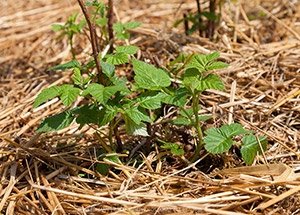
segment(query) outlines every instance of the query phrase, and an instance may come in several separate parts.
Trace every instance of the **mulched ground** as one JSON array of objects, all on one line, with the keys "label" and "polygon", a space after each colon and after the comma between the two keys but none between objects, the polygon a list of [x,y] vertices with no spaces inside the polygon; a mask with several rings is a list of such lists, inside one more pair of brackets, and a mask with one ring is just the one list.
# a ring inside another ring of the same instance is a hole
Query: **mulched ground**
[{"label": "mulched ground", "polygon": [[[48,67],[70,59],[70,49],[65,41],[59,40],[56,34],[51,31],[51,24],[65,21],[68,16],[79,9],[75,1],[42,0],[38,1],[21,1],[17,3],[8,0],[0,2],[0,178],[0,214],[174,214],[178,213],[223,214],[299,214],[300,168],[299,156],[300,124],[300,4],[297,0],[241,1],[224,3],[222,14],[222,20],[216,31],[213,41],[194,35],[185,37],[182,25],[176,28],[172,27],[174,23],[184,12],[197,9],[194,1],[133,0],[117,1],[115,11],[118,19],[122,21],[140,20],[144,25],[132,33],[131,43],[141,48],[141,59],[146,59],[158,66],[164,66],[181,52],[194,53],[209,53],[216,50],[220,52],[222,60],[230,64],[229,68],[218,72],[223,78],[226,84],[226,92],[210,91],[200,98],[204,107],[201,113],[214,113],[214,125],[235,121],[268,137],[269,147],[265,154],[257,157],[254,166],[244,167],[236,149],[227,154],[220,156],[205,155],[195,163],[188,165],[178,159],[163,159],[155,150],[141,159],[139,163],[119,164],[106,162],[114,167],[106,177],[97,173],[96,169],[98,161],[96,151],[100,148],[99,140],[89,128],[79,131],[77,124],[56,133],[37,135],[34,130],[42,119],[61,110],[63,106],[55,99],[36,109],[31,108],[35,97],[45,87],[66,82],[70,79],[70,72],[54,73],[47,71]],[[80,59],[84,60],[91,52],[91,47],[85,38],[77,37],[76,46]]]}]

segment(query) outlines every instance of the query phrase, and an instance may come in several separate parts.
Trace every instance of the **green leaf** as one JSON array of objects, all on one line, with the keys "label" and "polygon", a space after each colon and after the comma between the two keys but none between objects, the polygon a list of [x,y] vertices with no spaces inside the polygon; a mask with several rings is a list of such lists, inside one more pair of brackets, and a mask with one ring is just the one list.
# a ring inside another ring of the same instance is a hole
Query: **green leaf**
[{"label": "green leaf", "polygon": [[122,163],[117,155],[108,155],[102,160],[107,160],[114,163],[118,164],[122,164]]},{"label": "green leaf", "polygon": [[198,69],[199,72],[203,72],[206,71],[206,66],[209,61],[207,59],[205,55],[200,55],[199,54],[192,56],[192,57],[189,63],[188,62],[185,68],[187,69],[191,68],[195,68]]},{"label": "green leaf", "polygon": [[130,108],[125,110],[125,114],[136,124],[138,125],[139,124],[143,121],[144,122],[151,122],[151,120],[149,116],[148,116],[144,113],[140,111],[137,107],[132,107]]},{"label": "green leaf", "polygon": [[81,69],[84,71],[90,70],[90,69],[95,67],[96,65],[94,59],[90,59],[86,64],[83,64]]},{"label": "green leaf", "polygon": [[154,66],[137,60],[133,60],[132,62],[133,68],[135,75],[134,79],[139,88],[147,89],[152,90],[158,90],[164,87],[167,87],[171,85],[171,81],[169,76],[164,70],[155,68]]},{"label": "green leaf", "polygon": [[263,150],[265,151],[267,147],[267,142],[266,137],[263,136],[259,137],[259,142],[255,136],[256,135],[251,134],[243,137],[242,142],[241,152],[243,160],[244,160],[247,165],[251,165],[253,162],[255,158],[258,153],[260,154],[262,153],[261,150],[259,143],[260,142],[261,145]]},{"label": "green leaf", "polygon": [[51,26],[53,31],[56,32],[60,31],[64,29],[64,26],[60,24],[54,24]]},{"label": "green leaf", "polygon": [[74,68],[73,72],[72,79],[75,85],[77,85],[81,86],[83,84],[84,80],[81,74],[81,72],[79,68]]},{"label": "green leaf", "polygon": [[222,69],[228,67],[228,64],[224,63],[220,61],[214,61],[221,55],[217,52],[213,52],[213,53],[206,55],[200,55],[198,54],[193,56],[190,61],[186,66],[185,68],[187,69],[190,68],[194,68],[198,69],[201,74],[202,72],[217,69]]},{"label": "green leaf", "polygon": [[110,97],[116,93],[116,92],[124,90],[124,86],[114,86],[104,87],[103,85],[95,83],[93,83],[88,85],[87,89],[84,90],[82,94],[84,96],[86,96],[88,94],[92,95],[99,103],[106,104]]},{"label": "green leaf", "polygon": [[110,79],[112,82],[119,90],[121,92],[124,94],[129,94],[131,92],[126,85],[127,79],[124,77],[120,78],[115,76]]},{"label": "green leaf", "polygon": [[161,93],[153,92],[149,92],[144,94],[143,94],[139,96],[138,97],[136,100],[139,104],[142,107],[146,109],[152,110],[157,109],[161,107],[161,101],[164,95]]},{"label": "green leaf", "polygon": [[[193,125],[193,124],[195,120],[195,116],[192,108],[185,108],[179,111],[179,116],[174,120],[173,121],[174,124],[179,125]],[[212,115],[208,114],[204,115],[204,114],[202,115],[198,115],[198,118],[200,122],[202,122],[207,121],[207,120],[212,118]],[[192,122],[191,120],[192,118]]]},{"label": "green leaf", "polygon": [[79,13],[75,13],[71,15],[68,17],[68,22],[70,23],[74,23],[76,21],[78,14]]},{"label": "green leaf", "polygon": [[211,62],[218,59],[220,57],[220,53],[218,52],[213,52],[209,54],[208,54],[205,56],[207,61],[210,62]]},{"label": "green leaf", "polygon": [[213,74],[210,74],[201,80],[197,82],[197,86],[196,89],[200,91],[204,91],[208,89],[223,90],[224,90],[224,85],[221,78],[217,75]]},{"label": "green leaf", "polygon": [[177,56],[175,60],[171,61],[169,65],[173,67],[177,64],[183,65],[186,61],[188,57],[189,56],[183,53],[179,53],[179,55]]},{"label": "green leaf", "polygon": [[142,23],[134,21],[132,22],[128,22],[123,24],[124,29],[129,29],[127,30],[132,29],[139,27],[141,24]]},{"label": "green leaf", "polygon": [[83,91],[82,96],[85,96],[89,94],[97,100],[98,102],[103,103],[104,103],[104,86],[100,84],[94,83],[90,83],[92,84],[89,84],[87,88]]},{"label": "green leaf", "polygon": [[47,101],[59,96],[60,94],[60,87],[58,86],[52,86],[52,87],[42,90],[42,91],[36,98],[34,102],[33,107],[36,108],[45,102],[47,102]]},{"label": "green leaf", "polygon": [[184,106],[187,101],[187,97],[189,94],[189,93],[186,88],[178,88],[180,89],[176,89],[170,90],[171,94],[164,94],[164,97],[162,98],[162,102],[167,104],[174,105],[180,107],[184,107]]},{"label": "green leaf", "polygon": [[73,112],[76,116],[76,123],[81,124],[79,125],[83,126],[87,124],[98,124],[100,120],[103,116],[102,112],[97,105],[85,105],[75,109]]},{"label": "green leaf", "polygon": [[232,123],[234,124],[226,125],[221,126],[223,127],[217,128],[211,128],[206,131],[205,132],[206,135],[204,139],[205,147],[206,150],[211,153],[214,154],[222,153],[228,151],[234,143],[235,142],[231,139],[234,137],[241,134],[245,134],[249,132],[248,131],[244,129],[241,125],[237,123]]},{"label": "green leaf", "polygon": [[113,30],[117,33],[122,33],[123,30],[124,32],[124,27],[122,23],[120,22],[116,22],[118,23],[113,24]]},{"label": "green leaf", "polygon": [[191,125],[192,123],[189,118],[178,116],[176,119],[172,120],[172,123],[176,125]]},{"label": "green leaf", "polygon": [[117,109],[109,106],[107,106],[102,110],[101,111],[102,116],[99,121],[99,123],[98,121],[99,126],[103,126],[107,124],[116,116],[118,112]]},{"label": "green leaf", "polygon": [[207,70],[214,70],[226,68],[228,67],[228,64],[220,61],[216,61],[218,62],[213,62],[206,67]]},{"label": "green leaf", "polygon": [[71,111],[65,111],[63,112],[58,114],[47,118],[41,123],[37,130],[37,132],[46,132],[57,131],[67,127],[73,122],[75,116],[73,115]]},{"label": "green leaf", "polygon": [[114,65],[118,65],[128,63],[129,59],[127,54],[122,52],[117,52],[117,53],[106,55],[107,59],[106,58],[106,62],[111,64]]},{"label": "green leaf", "polygon": [[112,95],[116,94],[116,93],[121,91],[128,90],[126,89],[128,88],[124,89],[124,86],[120,85],[116,86],[109,86],[104,88],[104,95],[103,93],[104,99],[104,103],[106,103]]},{"label": "green leaf", "polygon": [[148,132],[147,134],[147,129],[145,124],[143,123],[136,124],[134,121],[129,118],[130,117],[125,116],[124,118],[125,122],[126,132],[131,135],[138,136],[149,136]]},{"label": "green leaf", "polygon": [[190,118],[193,117],[194,114],[193,109],[194,108],[184,108],[180,110],[179,113],[180,115],[186,118]]},{"label": "green leaf", "polygon": [[161,147],[161,148],[170,150],[171,153],[176,156],[180,156],[184,155],[184,151],[182,147],[179,145],[175,143],[171,143],[165,142],[164,143]]},{"label": "green leaf", "polygon": [[125,31],[121,33],[116,33],[116,38],[121,40],[125,40],[130,38],[130,36],[129,32]]},{"label": "green leaf", "polygon": [[193,91],[200,85],[201,76],[198,70],[199,69],[194,68],[190,68],[186,70],[183,77],[183,82],[184,86],[185,86]]},{"label": "green leaf", "polygon": [[101,62],[101,67],[104,74],[109,78],[113,77],[115,74],[115,66],[106,62],[102,61]]},{"label": "green leaf", "polygon": [[107,24],[107,20],[108,21],[106,17],[103,17],[99,18],[95,20],[95,24],[101,27],[103,27]]},{"label": "green leaf", "polygon": [[97,163],[96,166],[96,171],[102,175],[104,175],[104,176],[108,174],[109,173],[110,165],[109,165],[105,163]]},{"label": "green leaf", "polygon": [[110,122],[116,115],[118,113],[116,108],[114,108],[109,106],[105,106],[91,105],[84,105],[84,106],[74,109],[73,112],[76,116],[76,122],[82,126],[86,124],[95,124],[101,126],[103,126]]},{"label": "green leaf", "polygon": [[86,24],[86,20],[84,19],[82,20],[80,20],[80,21],[77,25],[80,32],[81,32],[81,31],[84,27]]},{"label": "green leaf", "polygon": [[137,46],[134,46],[131,45],[127,46],[117,46],[116,49],[116,53],[124,53],[130,55],[136,54],[139,49]]},{"label": "green leaf", "polygon": [[65,106],[69,106],[70,105],[76,100],[80,93],[80,89],[75,87],[71,85],[63,85],[60,87],[60,91],[61,93],[60,98],[62,102]]},{"label": "green leaf", "polygon": [[80,68],[80,64],[77,60],[73,60],[71,61],[70,61],[66,63],[62,64],[49,68],[49,70],[53,71],[60,70],[64,70],[76,68]]},{"label": "green leaf", "polygon": [[212,21],[216,21],[218,18],[219,17],[215,14],[217,13],[205,11],[201,14],[209,20]]},{"label": "green leaf", "polygon": [[117,38],[122,40],[127,39],[129,39],[130,35],[128,31],[128,29],[131,29],[138,25],[134,22],[135,23],[127,23],[123,24],[120,22],[113,24],[113,29],[115,32],[116,39]]}]

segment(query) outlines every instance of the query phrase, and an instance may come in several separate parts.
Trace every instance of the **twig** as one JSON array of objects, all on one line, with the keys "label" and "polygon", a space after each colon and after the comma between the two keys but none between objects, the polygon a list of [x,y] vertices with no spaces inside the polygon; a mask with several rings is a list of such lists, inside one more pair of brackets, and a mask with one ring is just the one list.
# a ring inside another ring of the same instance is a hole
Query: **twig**
[{"label": "twig", "polygon": [[[211,39],[213,37],[215,28],[215,20],[213,20],[209,19],[208,23],[207,32],[207,37]],[[210,0],[209,3],[209,11],[211,14],[215,14],[215,10],[216,10],[215,8],[216,0]]]},{"label": "twig", "polygon": [[93,23],[91,21],[87,10],[82,0],[77,0],[78,4],[79,4],[87,22],[89,28],[91,40],[91,42],[93,53],[93,57],[95,61],[96,67],[98,74],[98,79],[99,83],[104,84],[105,82],[104,76],[101,69],[100,63],[98,57],[100,50],[98,49],[100,49],[97,38],[95,27]]},{"label": "twig", "polygon": [[188,35],[189,27],[188,18],[187,17],[187,13],[183,13],[183,18],[185,33],[185,35]]},{"label": "twig", "polygon": [[200,0],[196,0],[197,6],[197,11],[199,18],[198,17],[199,25],[198,29],[199,33],[200,38],[202,35],[201,25],[202,21],[201,14],[201,9]]},{"label": "twig", "polygon": [[108,3],[108,10],[107,17],[108,21],[107,25],[109,38],[110,46],[110,50],[109,48],[110,53],[113,52],[113,43],[114,39],[113,28],[113,20],[114,22],[113,18],[114,16],[113,9],[113,0],[109,0]]}]

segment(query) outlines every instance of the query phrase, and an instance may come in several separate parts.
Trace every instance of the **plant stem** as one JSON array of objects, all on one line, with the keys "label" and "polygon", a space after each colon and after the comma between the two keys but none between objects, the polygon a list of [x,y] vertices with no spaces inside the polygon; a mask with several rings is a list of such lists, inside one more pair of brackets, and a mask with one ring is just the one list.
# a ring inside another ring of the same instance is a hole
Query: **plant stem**
[{"label": "plant stem", "polygon": [[[207,35],[208,33],[207,37],[211,39],[212,39],[213,35],[214,37],[215,24],[215,20],[213,20],[209,19],[208,24],[207,32],[208,31]],[[209,11],[210,13],[216,15],[215,13],[216,11],[216,6],[215,8],[216,3],[216,0],[210,0],[209,3]]]},{"label": "plant stem", "polygon": [[76,57],[74,47],[73,40],[73,36],[69,38],[69,42],[71,50],[72,58],[73,60],[77,58]]},{"label": "plant stem", "polygon": [[202,32],[201,27],[202,21],[201,12],[202,14],[201,9],[200,0],[196,0],[197,6],[197,11],[199,18],[198,17],[199,24],[198,29],[200,38],[202,36]]},{"label": "plant stem", "polygon": [[194,93],[192,99],[192,104],[193,112],[195,116],[195,126],[198,138],[198,143],[197,141],[195,152],[191,160],[193,162],[194,162],[199,158],[200,150],[202,149],[203,145],[203,135],[202,130],[200,125],[199,114],[199,95],[198,93]]},{"label": "plant stem", "polygon": [[110,53],[112,53],[114,48],[113,47],[114,34],[113,31],[113,14],[114,16],[113,9],[113,0],[109,0],[108,3],[108,8],[107,17],[108,21],[107,25],[109,38],[110,46]]},{"label": "plant stem", "polygon": [[120,119],[118,119],[115,117],[109,124],[109,141],[111,146],[115,145],[114,144],[113,140],[113,136],[115,137],[116,143],[116,149],[115,147],[116,152],[121,152],[123,149],[123,145],[119,132],[119,125]]},{"label": "plant stem", "polygon": [[185,34],[186,35],[188,35],[189,28],[189,24],[188,20],[187,16],[188,18],[186,11],[183,15],[184,24]]},{"label": "plant stem", "polygon": [[89,28],[91,41],[92,49],[93,53],[93,57],[95,61],[97,72],[98,79],[99,83],[104,84],[105,82],[105,78],[103,73],[102,72],[100,64],[98,57],[100,50],[100,49],[97,38],[96,31],[94,24],[91,21],[87,10],[82,0],[77,0],[78,3],[84,15]]}]

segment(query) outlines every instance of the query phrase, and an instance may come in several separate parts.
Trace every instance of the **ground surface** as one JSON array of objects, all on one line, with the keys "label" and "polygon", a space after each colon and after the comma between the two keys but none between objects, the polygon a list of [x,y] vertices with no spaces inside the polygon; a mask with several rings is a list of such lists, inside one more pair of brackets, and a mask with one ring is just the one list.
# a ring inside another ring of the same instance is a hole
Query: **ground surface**
[{"label": "ground surface", "polygon": [[[226,84],[226,92],[208,92],[201,100],[204,106],[203,113],[214,113],[214,125],[235,121],[268,137],[269,143],[268,149],[264,155],[257,158],[253,166],[239,169],[233,168],[244,166],[238,154],[233,151],[223,156],[208,156],[188,166],[180,160],[171,160],[161,159],[154,150],[138,165],[116,165],[107,177],[100,176],[95,169],[97,161],[95,152],[99,147],[98,140],[90,130],[77,131],[77,125],[54,134],[36,135],[35,130],[40,121],[48,115],[58,112],[62,107],[58,101],[54,100],[35,110],[31,107],[35,97],[40,90],[48,86],[69,81],[70,73],[49,73],[47,68],[70,59],[70,49],[65,41],[57,40],[57,34],[51,32],[51,24],[64,21],[73,11],[80,11],[75,1],[42,0],[38,1],[18,1],[5,0],[0,3],[0,186],[0,214],[155,214],[197,213],[202,214],[299,214],[300,201],[299,196],[300,187],[299,176],[300,111],[300,2],[295,0],[239,1],[225,3],[222,14],[222,20],[213,41],[193,35],[188,37],[183,35],[183,27],[173,28],[174,21],[182,16],[183,12],[196,9],[194,1],[133,0],[117,1],[115,11],[118,18],[123,21],[138,20],[144,24],[134,32],[131,43],[141,47],[141,58],[146,59],[158,66],[164,66],[181,52],[209,53],[215,50],[219,51],[223,60],[230,64],[229,68],[219,72]],[[85,38],[78,38],[77,47],[81,59],[91,52],[91,48]],[[79,177],[83,174],[89,177]]]}]

